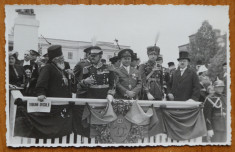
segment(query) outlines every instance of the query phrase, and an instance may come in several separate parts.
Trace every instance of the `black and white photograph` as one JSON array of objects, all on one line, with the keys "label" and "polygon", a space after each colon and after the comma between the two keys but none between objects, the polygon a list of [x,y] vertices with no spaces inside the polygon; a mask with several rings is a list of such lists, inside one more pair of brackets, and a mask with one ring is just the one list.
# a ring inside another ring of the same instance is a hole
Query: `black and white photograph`
[{"label": "black and white photograph", "polygon": [[231,93],[229,33],[229,6],[183,5],[5,5],[5,11],[6,15],[5,22],[6,31],[5,35],[6,43],[5,49],[6,57],[6,105],[7,146],[14,147],[105,147],[162,146],[231,145]]}]

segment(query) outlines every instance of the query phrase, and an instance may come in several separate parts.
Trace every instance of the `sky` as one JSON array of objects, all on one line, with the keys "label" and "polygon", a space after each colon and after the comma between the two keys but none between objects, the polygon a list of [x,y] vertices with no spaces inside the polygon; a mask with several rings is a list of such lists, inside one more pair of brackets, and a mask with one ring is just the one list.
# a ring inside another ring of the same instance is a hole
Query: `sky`
[{"label": "sky", "polygon": [[97,41],[114,42],[115,38],[119,40],[119,44],[130,46],[133,51],[137,53],[142,62],[148,61],[146,47],[154,45],[157,33],[160,34],[157,44],[160,48],[163,56],[165,67],[170,60],[176,63],[179,56],[179,51],[178,46],[186,44],[189,42],[188,36],[197,32],[203,21],[208,20],[213,27],[213,28],[220,29],[222,33],[228,33],[228,27],[229,23],[228,10],[228,6],[211,6],[193,5],[189,6],[183,5],[176,6],[172,5],[131,5],[127,6],[119,5],[104,5],[100,6],[96,5],[91,6],[81,5],[66,5],[62,6],[56,5],[51,6],[47,5],[36,6],[37,5],[12,5],[6,7],[6,18],[7,28],[6,32],[9,32],[14,23],[14,19],[18,16],[14,9],[21,8],[33,8],[36,15],[36,19],[40,21],[39,36],[42,34],[44,37],[80,41],[91,41],[92,37],[96,37]]}]

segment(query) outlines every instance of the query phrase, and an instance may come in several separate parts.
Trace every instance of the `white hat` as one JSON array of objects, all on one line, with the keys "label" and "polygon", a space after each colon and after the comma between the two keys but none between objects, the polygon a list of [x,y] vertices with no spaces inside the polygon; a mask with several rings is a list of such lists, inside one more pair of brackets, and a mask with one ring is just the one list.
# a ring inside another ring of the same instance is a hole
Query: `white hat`
[{"label": "white hat", "polygon": [[208,70],[205,65],[201,65],[203,66],[200,66],[197,72],[198,75],[199,73],[208,71]]},{"label": "white hat", "polygon": [[9,51],[8,55],[9,53],[9,57],[10,56],[15,54],[18,53],[17,51],[13,50],[11,51]]}]

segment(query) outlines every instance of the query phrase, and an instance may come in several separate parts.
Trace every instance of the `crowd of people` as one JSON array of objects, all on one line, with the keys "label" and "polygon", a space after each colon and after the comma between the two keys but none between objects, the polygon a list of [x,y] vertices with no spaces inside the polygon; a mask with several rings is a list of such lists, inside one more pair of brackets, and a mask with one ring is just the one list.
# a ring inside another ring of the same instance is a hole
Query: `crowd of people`
[{"label": "crowd of people", "polygon": [[70,69],[69,63],[64,60],[62,46],[58,45],[53,45],[48,48],[47,53],[42,56],[35,50],[24,51],[24,60],[18,60],[18,52],[14,51],[9,51],[9,84],[10,90],[15,89],[21,90],[22,94],[26,96],[35,96],[41,102],[48,97],[54,97],[71,98],[74,92],[78,98],[106,99],[111,102],[115,99],[125,99],[129,100],[134,99],[142,100],[169,101],[203,102],[204,107],[204,114],[208,132],[206,141],[219,142],[226,141],[226,116],[227,102],[226,97],[227,75],[226,62],[222,65],[224,69],[224,75],[223,80],[218,79],[214,82],[211,81],[208,75],[208,68],[204,65],[197,66],[197,71],[190,67],[190,60],[188,52],[179,52],[178,67],[176,67],[174,62],[168,62],[168,68],[163,67],[163,57],[160,53],[160,49],[157,45],[148,47],[146,51],[149,60],[140,64],[140,60],[137,55],[130,49],[123,49],[119,51],[118,55],[108,59],[112,64],[106,64],[106,60],[102,59],[103,50],[98,46],[87,47],[84,51],[86,57],[75,65],[74,69]]}]

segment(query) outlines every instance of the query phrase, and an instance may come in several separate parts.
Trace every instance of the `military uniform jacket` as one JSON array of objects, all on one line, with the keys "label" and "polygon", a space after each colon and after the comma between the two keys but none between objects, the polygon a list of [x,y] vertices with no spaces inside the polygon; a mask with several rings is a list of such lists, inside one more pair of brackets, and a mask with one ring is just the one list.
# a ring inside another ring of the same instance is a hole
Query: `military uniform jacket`
[{"label": "military uniform jacket", "polygon": [[129,75],[128,73],[124,67],[122,66],[116,70],[116,79],[117,83],[116,90],[116,98],[123,99],[127,99],[126,95],[126,91],[134,91],[136,93],[136,97],[134,98],[138,98],[138,93],[140,92],[141,88],[141,84],[142,82],[140,74],[138,70],[132,67],[130,67]]},{"label": "military uniform jacket", "polygon": [[153,65],[148,62],[144,63],[146,64],[141,64],[139,68],[142,80],[143,87],[141,93],[141,99],[147,100],[147,93],[149,93],[157,100],[162,100],[163,96],[163,91],[164,77],[162,67],[159,67],[159,69],[154,71],[153,73],[153,71],[155,64]]},{"label": "military uniform jacket", "polygon": [[192,100],[198,101],[200,96],[200,87],[199,80],[197,74],[192,70],[188,66],[181,77],[181,72],[179,68],[175,71],[172,77],[172,87],[170,90],[170,91],[174,96],[174,100],[177,101],[185,101],[189,99],[194,99]]},{"label": "military uniform jacket", "polygon": [[[80,83],[80,85],[82,88],[87,89],[84,98],[90,98],[105,99],[109,93],[113,95],[114,87],[114,78],[115,80],[114,72],[108,70],[108,67],[100,62],[98,65],[91,65],[84,67],[83,72],[83,79]],[[84,79],[88,78],[88,77],[92,76],[95,81],[94,84],[90,85],[86,85],[84,82]]]},{"label": "military uniform jacket", "polygon": [[208,130],[221,131],[226,131],[226,119],[227,119],[226,115],[227,111],[226,112],[227,106],[226,101],[226,97],[227,96],[223,95],[216,94],[210,97],[207,97],[205,100],[203,112],[204,112],[204,116],[206,121],[206,125]]},{"label": "military uniform jacket", "polygon": [[81,61],[76,64],[73,70],[74,73],[77,80],[77,81],[81,81],[84,77],[88,77],[87,76],[83,76],[83,68],[88,66],[91,65],[90,61],[88,60],[83,60],[85,61]]},{"label": "military uniform jacket", "polygon": [[68,82],[68,77],[65,72],[61,70],[53,63],[47,63],[41,70],[36,86],[36,92],[37,96],[42,95],[44,95],[48,97],[58,97],[71,98],[72,96],[70,89],[70,86],[65,84],[65,82],[66,78]]}]

